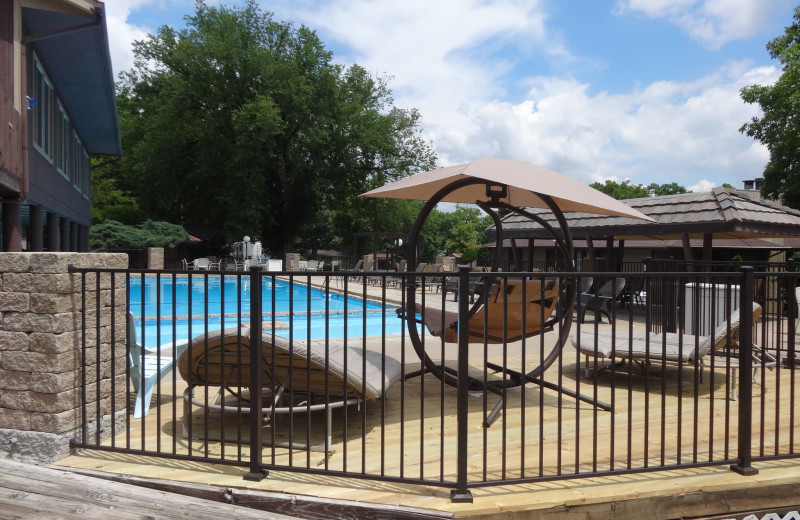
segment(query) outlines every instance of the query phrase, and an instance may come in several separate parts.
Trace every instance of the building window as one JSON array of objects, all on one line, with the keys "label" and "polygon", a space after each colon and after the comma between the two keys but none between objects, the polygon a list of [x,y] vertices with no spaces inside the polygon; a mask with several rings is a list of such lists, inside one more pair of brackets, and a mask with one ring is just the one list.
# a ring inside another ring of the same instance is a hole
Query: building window
[{"label": "building window", "polygon": [[52,147],[52,131],[54,115],[54,97],[52,84],[47,76],[42,65],[34,54],[33,89],[34,98],[36,101],[34,106],[33,123],[34,148],[36,149],[51,162],[53,162]]},{"label": "building window", "polygon": [[71,124],[64,108],[59,101],[58,105],[57,124],[57,129],[55,143],[55,163],[58,171],[69,179],[68,167],[69,161],[69,145],[71,137]]},{"label": "building window", "polygon": [[38,57],[34,54],[33,87],[32,98],[37,100],[32,111],[34,148],[55,165],[57,171],[73,184],[74,188],[88,197],[90,189],[90,159],[73,124],[65,108],[55,94],[51,83]]}]

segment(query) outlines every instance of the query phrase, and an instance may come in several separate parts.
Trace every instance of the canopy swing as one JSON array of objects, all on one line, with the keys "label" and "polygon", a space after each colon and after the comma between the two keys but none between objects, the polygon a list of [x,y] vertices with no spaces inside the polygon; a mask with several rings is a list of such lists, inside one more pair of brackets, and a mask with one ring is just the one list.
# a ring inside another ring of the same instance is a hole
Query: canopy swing
[{"label": "canopy swing", "polygon": [[[496,229],[496,245],[491,272],[485,274],[484,289],[470,309],[466,320],[469,342],[503,344],[534,336],[558,327],[558,339],[551,351],[527,374],[485,360],[486,368],[503,374],[503,379],[490,381],[469,377],[469,390],[495,393],[502,397],[485,419],[485,426],[491,425],[502,408],[505,389],[533,383],[609,410],[611,406],[542,379],[542,375],[560,356],[569,339],[576,293],[577,275],[555,278],[522,279],[498,272],[499,255],[503,241],[502,223],[496,209],[511,211],[536,221],[553,236],[564,262],[564,273],[575,273],[572,239],[563,211],[570,210],[652,220],[641,213],[573,179],[536,165],[519,161],[484,158],[470,163],[442,168],[410,176],[362,195],[372,197],[400,198],[426,201],[408,236],[408,263],[418,264],[418,243],[425,220],[439,202],[456,202],[476,204],[493,219]],[[422,322],[431,334],[442,338],[444,342],[458,342],[458,314],[424,307],[417,303],[417,275],[411,274],[406,290],[405,307],[398,312],[406,320],[409,338],[424,368],[411,376],[429,372],[450,386],[457,386],[458,374],[454,369],[431,360],[416,324]],[[548,207],[558,222],[557,229],[541,218],[527,211],[523,207]]]}]

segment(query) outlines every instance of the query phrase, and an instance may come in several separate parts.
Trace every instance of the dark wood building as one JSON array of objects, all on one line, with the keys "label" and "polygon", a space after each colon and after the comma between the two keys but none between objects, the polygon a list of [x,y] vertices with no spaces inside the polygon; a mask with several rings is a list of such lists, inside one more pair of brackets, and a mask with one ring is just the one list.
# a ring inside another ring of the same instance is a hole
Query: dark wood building
[{"label": "dark wood building", "polygon": [[[619,217],[573,212],[564,213],[574,240],[577,263],[592,265],[588,270],[619,270],[623,263],[637,263],[646,258],[686,260],[730,261],[736,254],[746,261],[781,261],[791,251],[800,249],[800,212],[772,201],[762,200],[757,191],[715,188],[711,191],[623,200],[627,204],[652,218],[654,222]],[[555,262],[555,250],[549,234],[537,222],[511,213],[502,222],[505,239],[502,263],[507,266],[532,266]],[[546,209],[528,208],[531,212],[555,225],[555,219]]]},{"label": "dark wood building", "polygon": [[115,101],[113,75],[109,52],[104,3],[92,0],[0,0],[0,125],[0,215],[2,219],[0,251],[87,251],[91,219],[90,154],[117,156],[121,154],[120,133]]}]

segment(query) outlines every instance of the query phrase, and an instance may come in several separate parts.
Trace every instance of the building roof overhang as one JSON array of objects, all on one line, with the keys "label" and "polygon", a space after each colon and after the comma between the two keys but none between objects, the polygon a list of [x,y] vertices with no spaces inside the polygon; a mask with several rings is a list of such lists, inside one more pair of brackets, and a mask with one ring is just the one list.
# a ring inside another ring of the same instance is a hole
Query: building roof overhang
[{"label": "building roof overhang", "polygon": [[[612,238],[629,240],[675,240],[687,236],[691,239],[702,238],[710,234],[714,239],[737,239],[800,236],[800,212],[773,202],[753,199],[740,191],[716,187],[712,192],[693,193],[622,201],[654,219],[657,222],[573,212],[564,214],[574,238]],[[525,217],[511,214],[503,218],[503,235],[508,238],[543,238],[551,235],[537,223]],[[556,220],[545,210],[529,209],[529,211],[552,223]]]},{"label": "building roof overhang", "polygon": [[24,43],[35,46],[35,52],[44,65],[56,91],[87,151],[92,154],[121,155],[121,142],[112,67],[109,49],[104,5],[100,2],[93,2],[93,8],[89,14],[75,8],[58,10],[44,9],[22,6],[22,17],[25,28]]}]

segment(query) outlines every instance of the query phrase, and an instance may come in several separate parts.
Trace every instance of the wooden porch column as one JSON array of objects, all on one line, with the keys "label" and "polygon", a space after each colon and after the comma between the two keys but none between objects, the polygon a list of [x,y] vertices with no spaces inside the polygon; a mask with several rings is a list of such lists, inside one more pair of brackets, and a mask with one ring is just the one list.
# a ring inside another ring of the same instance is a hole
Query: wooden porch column
[{"label": "wooden porch column", "polygon": [[3,236],[2,251],[7,252],[21,252],[21,230],[22,226],[21,219],[21,210],[19,202],[4,202],[2,205],[2,216]]},{"label": "wooden porch column", "polygon": [[48,212],[47,217],[47,251],[51,252],[55,252],[59,251],[59,218],[57,214],[52,212]]},{"label": "wooden porch column", "polygon": [[43,208],[39,205],[29,205],[29,216],[28,241],[28,250],[34,252],[39,252],[43,251]]},{"label": "wooden porch column", "polygon": [[70,248],[70,252],[77,252],[79,248],[78,247],[78,228],[79,224],[75,221],[71,221],[69,230],[70,232],[70,242],[69,240]]},{"label": "wooden porch column", "polygon": [[70,249],[70,219],[63,217],[60,220],[60,225],[59,229],[60,233],[60,238],[59,251],[64,252],[68,252]]}]

